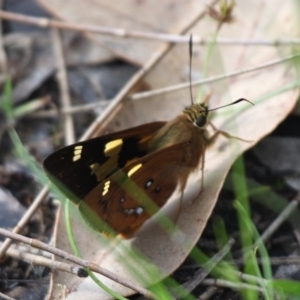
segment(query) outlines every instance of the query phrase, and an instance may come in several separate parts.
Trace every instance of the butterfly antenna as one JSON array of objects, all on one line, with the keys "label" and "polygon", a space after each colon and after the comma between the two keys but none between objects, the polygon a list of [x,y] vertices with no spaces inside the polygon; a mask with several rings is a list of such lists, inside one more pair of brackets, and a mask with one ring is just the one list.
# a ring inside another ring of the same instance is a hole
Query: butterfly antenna
[{"label": "butterfly antenna", "polygon": [[217,110],[221,108],[223,108],[229,106],[234,105],[240,102],[245,101],[249,103],[254,106],[254,104],[250,101],[244,98],[241,98],[229,104],[215,108],[207,110],[210,111],[212,111]]},{"label": "butterfly antenna", "polygon": [[194,102],[193,100],[192,87],[192,34],[190,35],[189,46],[189,81],[190,85],[189,83],[190,90],[191,104],[195,103]]}]

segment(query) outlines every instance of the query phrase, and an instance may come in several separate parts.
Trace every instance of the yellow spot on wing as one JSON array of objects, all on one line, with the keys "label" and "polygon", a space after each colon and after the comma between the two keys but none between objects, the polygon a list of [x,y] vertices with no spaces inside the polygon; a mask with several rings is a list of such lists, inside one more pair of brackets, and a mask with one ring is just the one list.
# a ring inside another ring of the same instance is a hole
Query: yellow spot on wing
[{"label": "yellow spot on wing", "polygon": [[128,177],[132,177],[130,176],[133,175],[136,171],[142,167],[142,164],[139,164],[130,169],[128,173]]},{"label": "yellow spot on wing", "polygon": [[82,151],[81,149],[77,150],[75,148],[74,155],[80,155]]},{"label": "yellow spot on wing", "polygon": [[73,157],[73,162],[74,162],[80,159],[81,157],[81,155],[76,155],[74,156]]},{"label": "yellow spot on wing", "polygon": [[79,145],[74,147],[74,151],[73,162],[78,161],[81,157],[81,155],[83,147],[82,145]]},{"label": "yellow spot on wing", "polygon": [[108,193],[110,185],[110,181],[106,181],[108,182],[105,182],[102,194],[102,196],[106,195]]},{"label": "yellow spot on wing", "polygon": [[98,183],[100,180],[98,180],[98,175],[100,168],[100,167],[99,163],[93,163],[95,164],[91,164],[90,167],[92,172],[91,173],[91,174],[95,174],[95,175],[97,178]]},{"label": "yellow spot on wing", "polygon": [[112,157],[116,155],[121,151],[123,143],[123,141],[122,139],[119,139],[108,142],[105,146],[104,153],[106,157]]},{"label": "yellow spot on wing", "polygon": [[115,168],[116,170],[118,160],[118,156],[114,156],[101,165],[99,163],[95,163],[90,165],[91,170],[91,174],[93,174],[97,177],[97,181],[100,182],[106,178],[108,174],[112,172]]}]

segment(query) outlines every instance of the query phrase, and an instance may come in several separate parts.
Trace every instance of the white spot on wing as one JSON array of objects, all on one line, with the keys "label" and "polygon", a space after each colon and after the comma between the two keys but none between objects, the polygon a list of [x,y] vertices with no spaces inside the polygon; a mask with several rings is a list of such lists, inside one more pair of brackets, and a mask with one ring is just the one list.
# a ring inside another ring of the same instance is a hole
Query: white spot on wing
[{"label": "white spot on wing", "polygon": [[142,214],[144,210],[142,206],[141,208],[140,206],[136,208],[129,208],[125,210],[125,212],[127,215],[131,215],[135,213],[137,215],[138,215]]},{"label": "white spot on wing", "polygon": [[145,210],[141,207],[138,207],[136,210],[136,214],[139,215]]},{"label": "white spot on wing", "polygon": [[145,184],[145,188],[147,189],[153,184],[153,180],[152,179],[148,180]]}]

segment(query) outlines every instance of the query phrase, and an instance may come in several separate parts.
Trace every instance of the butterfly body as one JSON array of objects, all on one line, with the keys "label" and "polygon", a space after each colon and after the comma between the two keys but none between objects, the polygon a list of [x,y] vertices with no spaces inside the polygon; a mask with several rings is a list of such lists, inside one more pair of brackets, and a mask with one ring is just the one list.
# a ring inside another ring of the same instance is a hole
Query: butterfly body
[{"label": "butterfly body", "polygon": [[[115,133],[106,135],[65,147],[58,150],[49,156],[44,162],[44,168],[52,181],[62,183],[63,189],[69,198],[79,205],[80,210],[85,220],[98,231],[110,233],[109,229],[101,225],[103,220],[113,231],[122,235],[126,238],[130,238],[157,210],[165,204],[179,185],[179,191],[183,194],[189,175],[199,168],[201,161],[203,166],[205,148],[210,142],[206,129],[208,110],[206,104],[192,104],[184,110],[182,114],[168,122],[153,122]],[[147,200],[151,198],[158,208],[150,212],[146,207]],[[76,202],[73,198],[78,198]]]}]

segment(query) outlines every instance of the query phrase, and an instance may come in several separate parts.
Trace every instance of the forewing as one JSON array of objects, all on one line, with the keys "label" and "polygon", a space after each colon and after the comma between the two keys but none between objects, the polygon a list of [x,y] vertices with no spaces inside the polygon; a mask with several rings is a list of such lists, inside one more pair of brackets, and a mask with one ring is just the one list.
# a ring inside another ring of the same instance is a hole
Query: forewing
[{"label": "forewing", "polygon": [[[147,154],[146,143],[148,139],[152,137],[154,133],[166,123],[164,122],[156,122],[146,124],[111,134],[106,135],[81,142],[61,148],[47,157],[43,163],[43,166],[50,179],[58,185],[63,187],[64,191],[67,195],[75,195],[77,198],[82,199],[101,182],[106,178],[110,176],[117,170],[122,168],[133,159],[142,157]],[[65,191],[65,188],[71,192]]]}]

